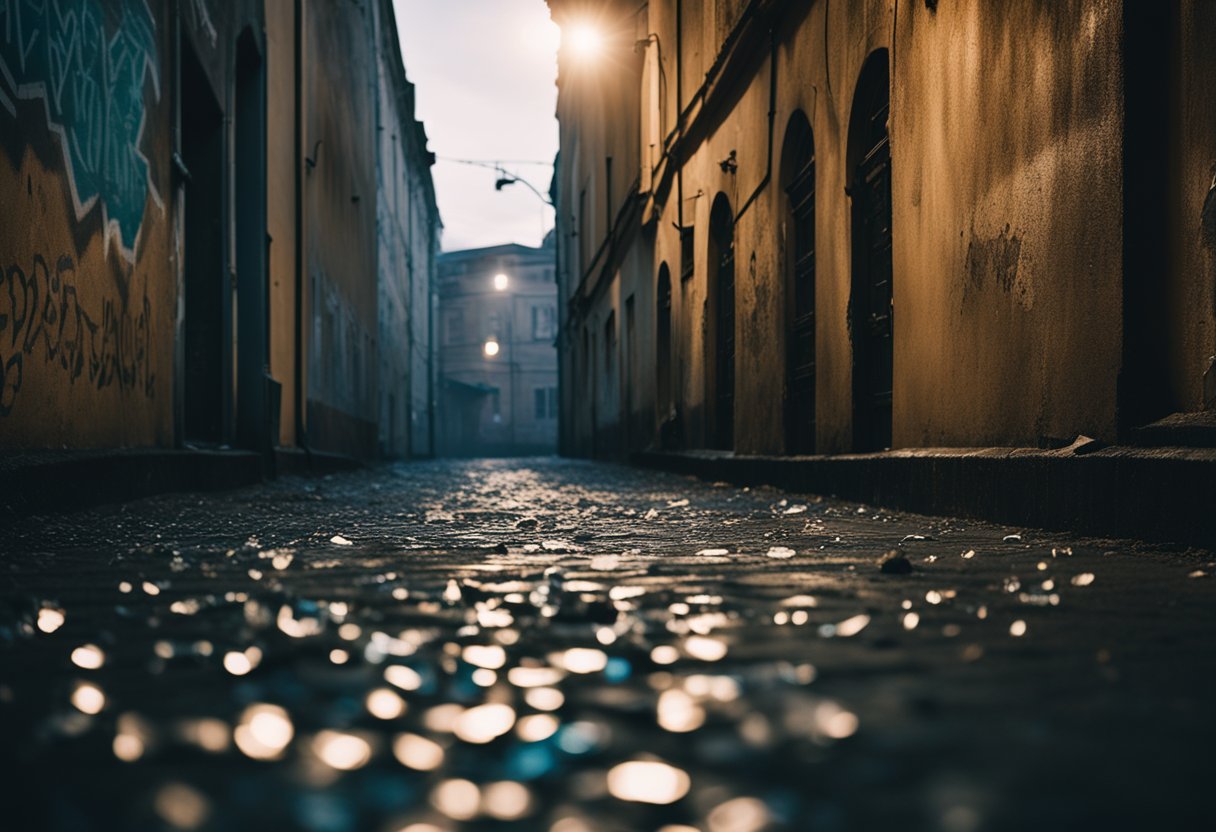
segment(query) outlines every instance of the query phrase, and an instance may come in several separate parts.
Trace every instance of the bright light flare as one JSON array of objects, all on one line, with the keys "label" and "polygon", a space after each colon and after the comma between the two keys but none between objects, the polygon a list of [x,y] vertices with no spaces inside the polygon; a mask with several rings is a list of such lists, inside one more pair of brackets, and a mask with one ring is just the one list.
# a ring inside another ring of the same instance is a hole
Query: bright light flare
[{"label": "bright light flare", "polygon": [[569,31],[569,45],[571,52],[581,60],[589,61],[598,57],[604,49],[604,38],[602,33],[593,25],[586,23],[574,25]]},{"label": "bright light flare", "polygon": [[500,350],[499,343],[495,340],[487,340],[484,345],[483,349],[486,356],[491,357],[497,356]]},{"label": "bright light flare", "polygon": [[504,273],[496,273],[493,278],[493,286],[496,291],[505,291],[509,285],[509,277]]}]

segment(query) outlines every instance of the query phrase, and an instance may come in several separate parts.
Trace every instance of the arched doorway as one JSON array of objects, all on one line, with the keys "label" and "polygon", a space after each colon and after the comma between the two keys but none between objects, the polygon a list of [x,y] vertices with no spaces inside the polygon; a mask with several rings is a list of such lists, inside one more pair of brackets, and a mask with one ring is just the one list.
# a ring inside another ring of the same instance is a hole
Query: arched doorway
[{"label": "arched doorway", "polygon": [[870,56],[863,68],[854,98],[849,135],[850,193],[852,197],[852,279],[850,308],[853,355],[854,448],[858,451],[877,451],[892,446],[893,335],[891,158],[887,125],[889,110],[889,74],[887,50],[879,50]]},{"label": "arched doorway", "polygon": [[734,219],[731,207],[725,195],[719,194],[711,210],[710,237],[710,296],[712,328],[711,338],[713,383],[709,387],[712,397],[711,407],[712,417],[709,434],[711,447],[728,450],[734,447],[735,349],[735,274]]},{"label": "arched doorway", "polygon": [[242,447],[269,452],[279,437],[271,435],[271,422],[277,423],[278,411],[271,412],[269,393],[269,283],[267,271],[266,175],[265,74],[262,56],[252,28],[246,28],[238,38],[236,56],[234,149],[236,290],[236,441]]},{"label": "arched doorway", "polygon": [[805,115],[800,110],[791,118],[783,147],[782,182],[787,196],[789,232],[787,242],[786,271],[786,396],[785,420],[786,451],[795,454],[809,454],[815,452],[816,418],[816,339],[815,154],[812,130]]},{"label": "arched doorway", "polygon": [[669,418],[671,407],[671,335],[672,291],[669,267],[664,261],[659,268],[656,295],[656,363],[655,367],[656,391],[656,407],[660,425]]},{"label": "arched doorway", "polygon": [[181,156],[191,176],[184,184],[183,329],[183,438],[191,443],[221,444],[232,439],[233,384],[232,373],[231,290],[225,243],[224,204],[226,188],[224,161],[225,134],[223,111],[213,92],[206,73],[189,37],[182,33],[179,38],[181,122]]}]

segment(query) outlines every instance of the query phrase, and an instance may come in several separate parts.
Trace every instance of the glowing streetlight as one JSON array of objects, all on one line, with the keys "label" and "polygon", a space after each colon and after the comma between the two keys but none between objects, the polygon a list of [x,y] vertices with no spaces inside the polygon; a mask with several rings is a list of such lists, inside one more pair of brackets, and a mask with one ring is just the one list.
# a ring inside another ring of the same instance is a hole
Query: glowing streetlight
[{"label": "glowing streetlight", "polygon": [[507,275],[503,273],[494,274],[493,281],[493,286],[496,291],[505,291],[509,285],[509,279]]},{"label": "glowing streetlight", "polygon": [[602,33],[592,25],[584,23],[573,26],[569,33],[569,45],[573,53],[582,60],[592,60],[598,57],[604,46],[604,39]]},{"label": "glowing streetlight", "polygon": [[486,341],[483,348],[486,356],[491,358],[497,356],[500,350],[499,343],[495,340],[491,339]]}]

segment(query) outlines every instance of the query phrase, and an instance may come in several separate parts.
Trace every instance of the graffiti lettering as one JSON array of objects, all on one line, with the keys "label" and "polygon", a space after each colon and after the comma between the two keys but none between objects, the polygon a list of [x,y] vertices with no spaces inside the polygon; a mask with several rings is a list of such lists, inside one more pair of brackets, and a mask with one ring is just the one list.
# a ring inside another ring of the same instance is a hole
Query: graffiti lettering
[{"label": "graffiti lettering", "polygon": [[114,385],[152,398],[156,380],[151,368],[151,307],[146,295],[136,309],[107,298],[101,304],[100,314],[92,314],[80,306],[75,281],[75,264],[67,254],[59,257],[52,268],[45,257],[35,254],[27,271],[18,265],[10,265],[0,273],[0,418],[11,413],[21,389],[26,361],[38,360],[66,375],[72,385],[82,378],[100,390]]},{"label": "graffiti lettering", "polygon": [[108,241],[113,232],[125,257],[132,262],[149,192],[159,206],[160,198],[150,179],[149,163],[140,148],[146,119],[145,82],[151,82],[154,96],[159,100],[159,80],[154,17],[145,0],[0,0],[0,101],[16,115],[9,98],[45,101],[47,125],[59,138],[78,221],[99,205]]},{"label": "graffiti lettering", "polygon": [[192,0],[186,7],[190,15],[192,24],[195,30],[206,36],[211,47],[215,49],[218,38],[218,33],[212,20],[208,6],[207,0]]}]

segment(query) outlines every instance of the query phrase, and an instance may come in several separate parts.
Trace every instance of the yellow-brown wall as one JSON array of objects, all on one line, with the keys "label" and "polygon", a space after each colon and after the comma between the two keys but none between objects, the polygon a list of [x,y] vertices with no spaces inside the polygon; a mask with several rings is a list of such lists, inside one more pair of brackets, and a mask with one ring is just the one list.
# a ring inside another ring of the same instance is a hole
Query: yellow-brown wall
[{"label": "yellow-brown wall", "polygon": [[[1140,308],[1129,300],[1125,249],[1137,251],[1125,214],[1125,166],[1141,160],[1128,158],[1125,4],[1091,0],[1031,4],[867,2],[651,2],[644,11],[625,3],[552,1],[559,24],[592,18],[621,35],[595,67],[563,54],[558,98],[563,150],[557,175],[563,299],[564,449],[572,454],[614,453],[658,444],[659,426],[671,411],[655,399],[655,286],[661,263],[672,272],[672,376],[685,446],[708,445],[712,349],[709,225],[714,198],[725,196],[735,216],[736,328],[735,449],[748,453],[786,451],[786,338],[789,205],[780,182],[787,124],[801,112],[813,128],[816,161],[816,450],[833,454],[853,449],[853,206],[849,194],[849,124],[864,62],[884,52],[890,69],[894,342],[893,447],[1049,444],[1083,434],[1113,441],[1121,435],[1121,410],[1147,394],[1125,355],[1125,320],[1138,332]],[[1173,29],[1178,46],[1167,96],[1177,123],[1171,139],[1180,170],[1172,198],[1171,248],[1150,259],[1162,276],[1152,291],[1165,298],[1167,325],[1148,326],[1149,347],[1169,355],[1159,373],[1171,379],[1172,398],[1155,403],[1156,412],[1202,407],[1202,373],[1214,351],[1212,260],[1200,223],[1213,177],[1213,130],[1200,91],[1216,63],[1202,58],[1202,44],[1216,31],[1214,16],[1196,3],[1183,5]],[[650,170],[636,168],[638,216],[622,217],[603,260],[588,262],[605,239],[603,157],[642,159],[648,143],[626,116],[634,110],[643,126],[660,111],[667,151]],[[602,359],[603,324],[611,313],[621,323],[629,296],[639,314],[640,371],[627,380],[588,373],[584,342]],[[695,229],[692,279],[680,280],[680,222]],[[661,46],[661,83],[649,83]],[[580,192],[586,189],[589,216],[580,219]],[[633,412],[622,414],[623,385]]]},{"label": "yellow-brown wall", "polygon": [[278,445],[288,447],[296,445],[296,339],[297,197],[296,106],[295,68],[296,4],[287,0],[272,0],[265,5],[265,25],[267,48],[267,228],[271,241],[269,249],[270,311],[269,373],[281,386]]},{"label": "yellow-brown wall", "polygon": [[54,26],[53,11],[24,7],[20,18],[9,11],[0,33],[0,188],[5,210],[0,236],[0,449],[164,445],[173,442],[173,377],[178,258],[170,161],[173,122],[171,18],[165,3],[98,3],[80,1],[60,10],[77,12],[73,27]]}]

